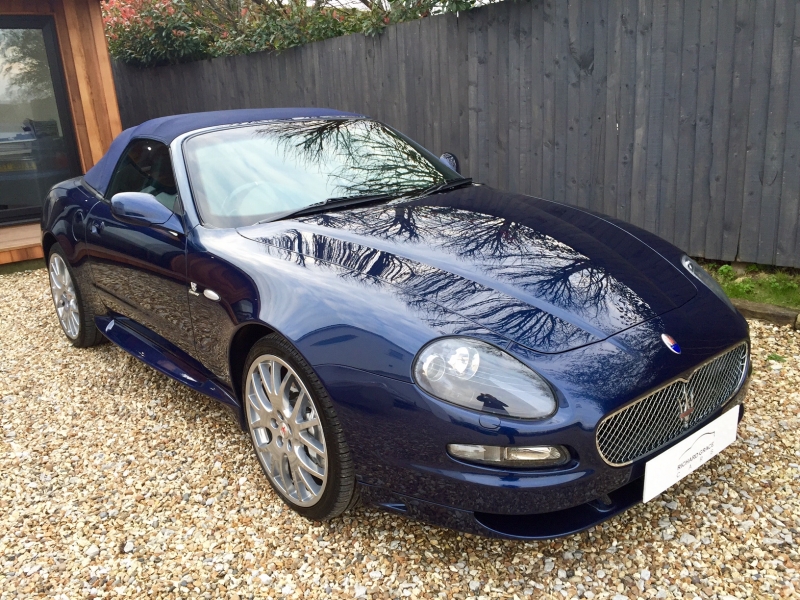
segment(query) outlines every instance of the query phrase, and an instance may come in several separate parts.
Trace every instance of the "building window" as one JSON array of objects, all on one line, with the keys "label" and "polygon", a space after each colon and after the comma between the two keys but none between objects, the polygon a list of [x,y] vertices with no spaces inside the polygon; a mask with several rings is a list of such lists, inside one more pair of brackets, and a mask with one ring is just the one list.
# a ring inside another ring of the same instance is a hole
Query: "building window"
[{"label": "building window", "polygon": [[42,205],[49,189],[56,183],[80,174],[80,167],[65,90],[52,17],[0,16],[0,224],[39,220]]}]

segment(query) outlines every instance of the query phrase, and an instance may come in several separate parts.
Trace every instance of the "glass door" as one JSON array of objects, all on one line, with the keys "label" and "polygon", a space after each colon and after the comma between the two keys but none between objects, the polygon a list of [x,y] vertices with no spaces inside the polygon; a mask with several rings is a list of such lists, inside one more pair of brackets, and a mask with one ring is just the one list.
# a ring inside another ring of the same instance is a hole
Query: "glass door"
[{"label": "glass door", "polygon": [[69,109],[66,96],[53,19],[49,17],[0,16],[0,225],[40,219],[43,202],[51,186],[81,173]]}]

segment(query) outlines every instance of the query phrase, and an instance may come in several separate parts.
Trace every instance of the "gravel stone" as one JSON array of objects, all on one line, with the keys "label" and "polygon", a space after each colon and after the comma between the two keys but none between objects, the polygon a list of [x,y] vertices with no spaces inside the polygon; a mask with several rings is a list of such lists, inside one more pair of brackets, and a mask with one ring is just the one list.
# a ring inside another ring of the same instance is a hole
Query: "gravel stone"
[{"label": "gravel stone", "polygon": [[[800,595],[800,552],[800,331],[751,320],[754,376],[738,440],[722,454],[660,496],[586,532],[553,541],[527,543],[484,539],[414,522],[365,506],[329,523],[311,523],[283,506],[262,474],[247,439],[220,405],[169,380],[108,343],[88,350],[74,349],[65,339],[55,318],[45,270],[0,276],[0,598],[185,598],[210,599],[391,598],[516,599],[631,598],[791,598]],[[773,353],[787,359],[775,370],[766,358]]]}]

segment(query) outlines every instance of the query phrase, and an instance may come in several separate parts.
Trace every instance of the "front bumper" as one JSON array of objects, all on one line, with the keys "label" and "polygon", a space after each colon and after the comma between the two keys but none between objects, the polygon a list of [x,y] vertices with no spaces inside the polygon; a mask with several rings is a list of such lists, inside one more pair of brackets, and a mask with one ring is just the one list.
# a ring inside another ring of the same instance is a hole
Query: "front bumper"
[{"label": "front bumper", "polygon": [[[410,518],[435,525],[486,537],[522,540],[537,540],[557,538],[580,532],[595,526],[617,515],[642,502],[644,479],[643,474],[589,502],[549,512],[520,515],[512,515],[470,511],[437,504],[391,492],[381,487],[364,484],[360,486],[362,501]],[[704,424],[730,409],[739,410],[739,420],[744,416],[744,405],[740,403],[747,392],[745,388]]]},{"label": "front bumper", "polygon": [[[595,443],[595,426],[612,406],[589,402],[590,396],[598,391],[579,386],[573,388],[569,403],[562,397],[557,415],[542,422],[495,422],[476,413],[431,398],[414,385],[351,368],[330,365],[317,367],[318,373],[330,393],[350,444],[364,501],[422,521],[480,535],[518,539],[544,539],[571,534],[593,526],[641,502],[645,464],[652,455],[623,467],[611,467],[600,458]],[[448,456],[445,449],[447,443],[498,445],[567,445],[574,459],[566,466],[538,471],[506,471],[459,462]],[[737,393],[715,411],[660,451],[668,448],[744,400],[749,382],[749,374]],[[646,390],[629,387],[619,393],[631,398]],[[585,396],[578,396],[578,388],[584,389]],[[653,385],[648,380],[635,385]]]}]

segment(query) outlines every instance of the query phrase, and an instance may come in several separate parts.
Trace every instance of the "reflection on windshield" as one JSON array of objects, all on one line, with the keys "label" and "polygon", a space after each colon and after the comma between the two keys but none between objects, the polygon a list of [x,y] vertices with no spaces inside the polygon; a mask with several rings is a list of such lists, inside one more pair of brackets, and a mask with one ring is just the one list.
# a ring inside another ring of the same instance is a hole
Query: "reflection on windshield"
[{"label": "reflection on windshield", "polygon": [[461,177],[426,150],[380,123],[364,119],[298,119],[278,121],[243,127],[230,128],[201,134],[188,140],[185,146],[185,155],[195,198],[204,223],[218,227],[232,227],[246,225],[334,198],[378,194],[399,196]]}]

